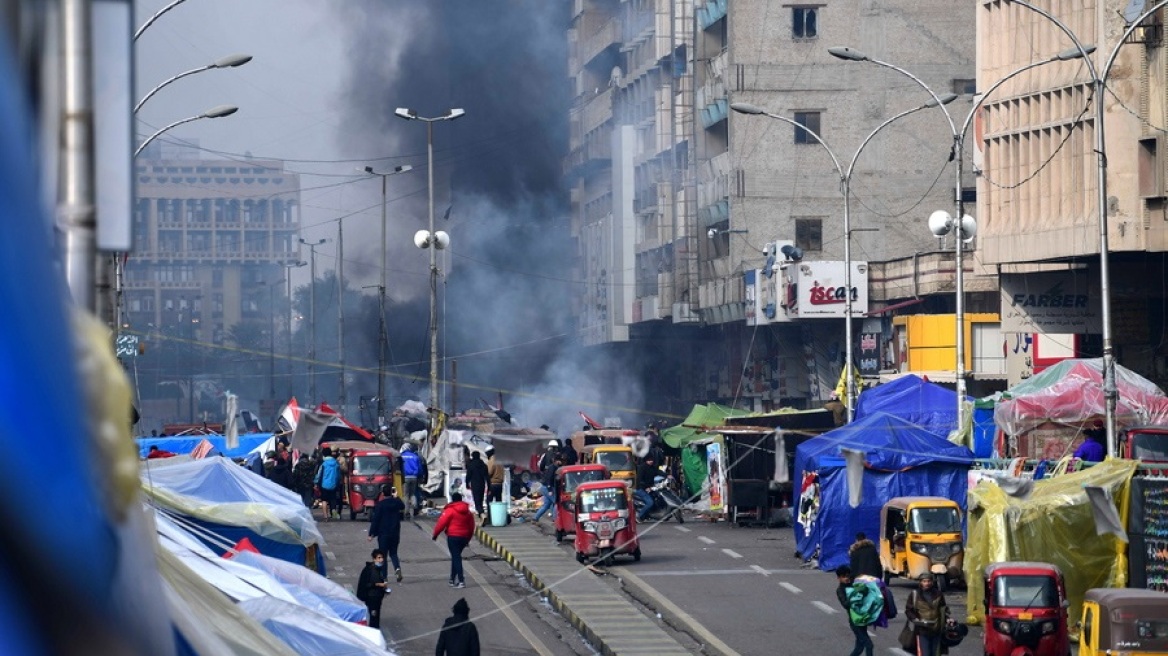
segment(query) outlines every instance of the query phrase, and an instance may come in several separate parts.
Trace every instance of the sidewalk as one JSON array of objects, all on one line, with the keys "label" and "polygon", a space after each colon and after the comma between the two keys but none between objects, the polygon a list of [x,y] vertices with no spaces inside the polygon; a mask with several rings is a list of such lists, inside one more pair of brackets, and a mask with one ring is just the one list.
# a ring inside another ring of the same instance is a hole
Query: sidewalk
[{"label": "sidewalk", "polygon": [[479,527],[475,533],[479,541],[494,551],[526,577],[533,587],[595,647],[606,656],[633,654],[683,656],[691,653],[623,595],[601,581],[590,571],[576,562],[571,554],[531,523],[515,523],[502,527]]}]

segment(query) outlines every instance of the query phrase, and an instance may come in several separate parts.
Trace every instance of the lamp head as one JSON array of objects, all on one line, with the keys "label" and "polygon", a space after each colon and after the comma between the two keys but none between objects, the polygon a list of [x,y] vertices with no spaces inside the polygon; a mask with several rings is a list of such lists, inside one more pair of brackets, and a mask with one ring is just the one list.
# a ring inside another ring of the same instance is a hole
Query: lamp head
[{"label": "lamp head", "polygon": [[426,230],[420,230],[415,233],[413,240],[416,247],[423,249],[429,248],[431,243],[430,233]]},{"label": "lamp head", "polygon": [[750,103],[742,102],[736,102],[731,104],[731,109],[736,112],[749,115],[759,115],[767,113],[763,109]]},{"label": "lamp head", "polygon": [[1083,57],[1084,53],[1088,55],[1096,51],[1096,46],[1092,45],[1085,46],[1081,52],[1078,48],[1073,47],[1058,53],[1055,57],[1055,59],[1062,61],[1077,59]]},{"label": "lamp head", "polygon": [[413,169],[412,165],[403,165],[395,167],[395,172],[400,173],[411,171]]},{"label": "lamp head", "polygon": [[219,59],[212,63],[212,66],[216,68],[224,68],[240,66],[249,62],[254,58],[250,55],[240,54],[234,54]]},{"label": "lamp head", "polygon": [[402,108],[400,107],[395,109],[395,115],[401,118],[408,120],[412,120],[417,117],[417,113],[413,110],[406,108]]},{"label": "lamp head", "polygon": [[939,96],[939,104],[937,99],[931,99],[923,106],[928,107],[932,107],[940,105],[947,105],[951,103],[959,97],[957,94],[950,93]]},{"label": "lamp head", "polygon": [[803,250],[791,244],[785,244],[779,250],[788,261],[800,261],[803,256]]},{"label": "lamp head", "polygon": [[964,242],[969,243],[974,239],[977,231],[976,222],[974,218],[969,215],[964,215],[962,218],[960,227],[961,235],[960,235]]},{"label": "lamp head", "polygon": [[868,61],[869,57],[862,52],[846,47],[832,47],[828,49],[829,54],[837,58],[852,61]]},{"label": "lamp head", "polygon": [[937,237],[942,237],[948,234],[952,228],[952,218],[950,214],[943,210],[938,210],[929,215],[928,222],[928,226],[933,235]]},{"label": "lamp head", "polygon": [[451,108],[443,118],[446,120],[453,120],[465,115],[465,110],[461,108]]},{"label": "lamp head", "polygon": [[228,116],[237,112],[238,108],[237,106],[221,105],[205,111],[201,116],[203,118],[218,118]]}]

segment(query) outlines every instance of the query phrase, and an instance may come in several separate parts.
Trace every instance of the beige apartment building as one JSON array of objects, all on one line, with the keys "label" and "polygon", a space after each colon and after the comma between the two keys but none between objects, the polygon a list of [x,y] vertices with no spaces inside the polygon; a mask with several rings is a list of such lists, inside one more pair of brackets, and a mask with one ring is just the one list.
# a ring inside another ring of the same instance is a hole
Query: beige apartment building
[{"label": "beige apartment building", "polygon": [[[1091,1],[1069,3],[1033,0],[1034,11],[1016,2],[994,0],[977,3],[978,83],[979,91],[1027,66],[986,99],[978,130],[979,256],[983,264],[1001,272],[1002,331],[1024,344],[1028,338],[1034,349],[1025,356],[1010,354],[1012,377],[1025,376],[1052,358],[1073,355],[1097,357],[1101,352],[1103,276],[1100,265],[1103,225],[1106,230],[1112,341],[1118,363],[1164,386],[1168,383],[1168,342],[1165,338],[1168,232],[1165,131],[1168,126],[1168,111],[1162,11],[1136,22],[1155,2]],[[1095,46],[1090,63],[1106,88],[1102,98],[1096,97],[1091,68],[1081,59],[1043,63],[1076,45],[1057,23],[1062,23],[1084,47]],[[1096,154],[1099,102],[1102,106],[1105,163],[1105,223],[1100,214],[1099,159]],[[1026,301],[1059,296],[1084,298],[1083,306],[1035,309]]]},{"label": "beige apartment building", "polygon": [[[849,46],[912,72],[937,94],[958,94],[947,108],[958,125],[974,105],[974,40],[951,38],[973,30],[975,7],[915,1],[868,4],[785,4],[759,0],[577,0],[570,30],[569,73],[576,82],[577,99],[569,117],[571,143],[564,169],[571,183],[572,229],[578,248],[577,277],[586,282],[578,321],[585,345],[672,343],[662,377],[680,381],[668,393],[675,409],[687,410],[689,403],[716,400],[760,409],[817,406],[834,388],[844,358],[844,316],[838,302],[796,312],[797,272],[805,272],[804,293],[815,284],[840,290],[844,238],[841,176],[823,146],[782,120],[732,113],[732,103],[748,102],[809,127],[822,136],[845,171],[863,140],[887,119],[925,104],[931,96],[908,77],[870,63],[838,60],[827,52],[830,46]],[[850,175],[856,364],[861,334],[878,345],[866,360],[865,374],[902,367],[895,361],[893,312],[953,313],[953,241],[934,238],[925,223],[934,209],[953,211],[955,194],[962,194],[969,214],[976,209],[975,181],[965,152],[967,174],[958,182],[950,159],[954,134],[942,109],[917,110],[882,129],[869,143]],[[969,312],[996,312],[998,290],[992,276],[980,276],[968,256],[966,292]],[[784,244],[802,250],[800,266],[790,267],[778,251]],[[987,341],[1000,354],[997,337]]]}]

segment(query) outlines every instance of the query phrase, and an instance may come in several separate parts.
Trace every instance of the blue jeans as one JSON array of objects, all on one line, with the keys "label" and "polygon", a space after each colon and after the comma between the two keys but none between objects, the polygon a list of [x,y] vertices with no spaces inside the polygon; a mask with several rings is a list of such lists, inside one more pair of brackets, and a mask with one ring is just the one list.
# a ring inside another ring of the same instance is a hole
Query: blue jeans
[{"label": "blue jeans", "polygon": [[917,640],[918,656],[938,656],[941,651],[941,639],[940,635],[926,635],[918,633]]},{"label": "blue jeans", "polygon": [[465,582],[462,561],[462,553],[469,543],[469,538],[447,536],[447,544],[451,559],[451,568],[450,581],[453,583]]},{"label": "blue jeans", "polygon": [[637,517],[638,521],[642,520],[653,510],[655,503],[652,497],[647,491],[640,489],[636,489],[633,493],[635,499],[641,501],[643,505],[642,509],[638,512]]},{"label": "blue jeans", "polygon": [[874,644],[867,631],[867,627],[849,623],[851,629],[855,638],[854,648],[849,656],[860,656],[862,652],[867,656],[873,656]]},{"label": "blue jeans", "polygon": [[552,489],[546,485],[543,488],[543,504],[535,513],[535,517],[534,521],[538,522],[540,517],[549,510],[552,511],[552,519],[556,519],[556,498]]}]

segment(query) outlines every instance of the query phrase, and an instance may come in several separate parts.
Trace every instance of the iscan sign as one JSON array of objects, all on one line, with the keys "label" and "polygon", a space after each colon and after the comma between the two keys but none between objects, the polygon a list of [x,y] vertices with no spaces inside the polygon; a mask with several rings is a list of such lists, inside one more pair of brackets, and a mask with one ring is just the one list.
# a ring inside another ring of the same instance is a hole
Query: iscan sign
[{"label": "iscan sign", "polygon": [[869,308],[868,289],[868,262],[852,262],[851,288],[849,293],[845,278],[845,263],[841,261],[800,262],[791,266],[797,270],[793,277],[797,289],[797,306],[791,314],[801,317],[817,318],[832,317],[846,317],[847,299],[851,295],[852,317],[867,313]]}]

